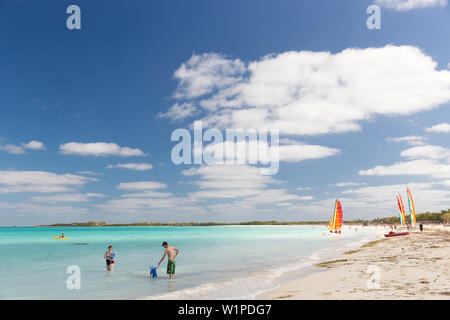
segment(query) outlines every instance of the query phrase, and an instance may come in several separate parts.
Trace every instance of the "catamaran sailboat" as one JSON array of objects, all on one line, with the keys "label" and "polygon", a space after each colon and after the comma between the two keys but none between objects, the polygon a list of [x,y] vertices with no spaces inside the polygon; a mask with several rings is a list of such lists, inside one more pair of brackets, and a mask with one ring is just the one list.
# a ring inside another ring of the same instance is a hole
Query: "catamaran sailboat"
[{"label": "catamaran sailboat", "polygon": [[400,192],[397,196],[397,201],[399,209],[400,226],[402,227],[406,227],[407,226],[406,222],[406,218],[404,208],[403,201],[401,197]]},{"label": "catamaran sailboat", "polygon": [[328,230],[330,230],[330,233],[341,233],[342,226],[343,220],[343,212],[341,202],[336,199],[334,211],[328,226]]},{"label": "catamaran sailboat", "polygon": [[413,199],[409,188],[407,188],[407,192],[409,209],[410,213],[411,221],[411,227],[414,228],[415,228],[416,224],[416,214]]},{"label": "catamaran sailboat", "polygon": [[[405,229],[408,228],[409,229],[406,222],[406,217],[403,202],[400,194],[397,195],[397,200],[399,211],[400,224],[401,228]],[[413,199],[409,188],[407,188],[407,192],[408,202],[411,219],[411,227],[414,228],[416,223],[416,216]],[[409,235],[409,231],[397,232],[397,233],[391,231],[383,236],[388,237],[393,237],[398,236]]]}]

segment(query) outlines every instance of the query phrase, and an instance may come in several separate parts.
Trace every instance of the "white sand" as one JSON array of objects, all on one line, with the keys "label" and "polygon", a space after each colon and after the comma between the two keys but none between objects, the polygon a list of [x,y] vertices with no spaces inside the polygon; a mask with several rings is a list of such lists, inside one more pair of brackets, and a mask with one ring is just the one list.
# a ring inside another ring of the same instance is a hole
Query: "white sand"
[{"label": "white sand", "polygon": [[[395,299],[450,299],[450,227],[425,227],[425,233],[414,232],[407,236],[387,238],[370,243],[355,252],[351,251],[344,254],[336,260],[319,264],[315,268],[315,272],[305,277],[300,278],[294,273],[287,276],[292,279],[283,282],[278,289],[257,296],[256,299]],[[369,278],[377,278],[377,273],[378,269],[379,281],[371,282]]]}]

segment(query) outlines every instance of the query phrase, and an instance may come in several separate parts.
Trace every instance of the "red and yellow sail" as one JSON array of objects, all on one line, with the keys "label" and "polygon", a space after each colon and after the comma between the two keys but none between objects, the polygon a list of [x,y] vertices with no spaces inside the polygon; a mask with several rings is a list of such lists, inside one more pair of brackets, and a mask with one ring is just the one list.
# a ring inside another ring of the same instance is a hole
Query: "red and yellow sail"
[{"label": "red and yellow sail", "polygon": [[413,199],[409,188],[407,188],[407,192],[408,202],[411,219],[411,226],[414,227],[416,223],[416,214]]},{"label": "red and yellow sail", "polygon": [[404,226],[405,224],[406,226],[406,219],[403,202],[400,194],[398,194],[397,199],[399,210],[400,224]]},{"label": "red and yellow sail", "polygon": [[333,231],[337,231],[341,230],[343,221],[343,213],[342,206],[340,202],[341,201],[336,200],[335,207],[335,209],[331,218],[328,226],[328,230]]}]

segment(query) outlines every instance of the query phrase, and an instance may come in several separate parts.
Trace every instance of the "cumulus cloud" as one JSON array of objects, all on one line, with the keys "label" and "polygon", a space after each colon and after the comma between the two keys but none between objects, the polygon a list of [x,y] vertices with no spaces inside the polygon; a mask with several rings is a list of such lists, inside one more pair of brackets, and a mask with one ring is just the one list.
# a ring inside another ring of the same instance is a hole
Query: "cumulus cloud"
[{"label": "cumulus cloud", "polygon": [[112,155],[125,157],[130,156],[145,156],[145,153],[139,149],[135,149],[127,147],[122,147],[114,143],[97,142],[95,143],[86,143],[68,142],[70,143],[60,144],[60,153],[68,155],[97,156],[97,157],[112,156]]},{"label": "cumulus cloud", "polygon": [[443,7],[447,5],[447,0],[375,0],[375,4],[376,4],[382,7],[392,9],[398,11],[406,11],[414,9],[418,9],[422,8],[439,6]]},{"label": "cumulus cloud", "polygon": [[357,186],[364,185],[367,183],[351,182],[340,182],[335,184],[331,184],[328,186],[340,187],[344,187]]},{"label": "cumulus cloud", "polygon": [[192,116],[194,115],[197,109],[190,103],[180,103],[182,104],[175,103],[167,112],[163,112],[158,114],[159,119],[160,118],[168,118],[175,122],[179,121]]},{"label": "cumulus cloud", "polygon": [[80,187],[91,181],[97,181],[97,179],[73,174],[59,174],[43,171],[0,171],[0,193],[34,192],[39,193],[47,193],[72,191],[74,187]]},{"label": "cumulus cloud", "polygon": [[230,86],[239,82],[243,73],[246,71],[244,63],[238,59],[234,60],[229,59],[222,55],[217,53],[207,53],[199,55],[193,55],[187,62],[182,64],[179,69],[175,70],[174,77],[180,82],[174,96],[177,98],[193,98],[210,93],[214,90]]},{"label": "cumulus cloud", "polygon": [[121,183],[118,185],[118,189],[123,190],[143,190],[160,189],[165,188],[168,186],[165,184],[160,182],[150,181],[140,181],[138,182],[125,182]]},{"label": "cumulus cloud", "polygon": [[289,140],[289,144],[283,144],[275,146],[270,146],[265,140],[257,140],[247,141],[243,141],[235,142],[229,141],[218,143],[208,144],[202,152],[214,155],[217,163],[225,159],[228,163],[231,161],[235,163],[240,159],[250,164],[263,163],[265,164],[274,161],[299,162],[304,160],[324,158],[340,153],[339,149],[318,145],[311,145]]},{"label": "cumulus cloud", "polygon": [[27,153],[27,150],[33,150],[31,151],[38,150],[46,150],[45,146],[42,142],[33,140],[27,143],[21,143],[21,145],[10,144],[0,145],[0,150],[5,151],[11,154],[23,154]]},{"label": "cumulus cloud", "polygon": [[438,133],[449,133],[450,131],[450,123],[441,123],[425,129],[427,132]]},{"label": "cumulus cloud", "polygon": [[27,143],[22,143],[22,145],[25,149],[34,150],[47,150],[43,142],[33,140]]},{"label": "cumulus cloud", "polygon": [[[395,195],[400,192],[404,194],[404,201],[406,198],[406,185],[398,184],[392,185],[370,186],[354,189],[350,189],[342,192],[347,197],[342,199],[345,206],[355,209],[359,211],[366,210],[373,215],[382,216],[394,216],[397,212],[397,205]],[[416,211],[420,213],[427,211],[439,211],[450,206],[450,190],[436,188],[436,183],[428,182],[430,183],[407,183],[413,195]],[[386,209],[384,214],[379,213],[384,209]]]},{"label": "cumulus cloud", "polygon": [[278,185],[283,182],[276,180],[271,176],[264,176],[260,174],[259,168],[247,165],[224,164],[220,165],[209,165],[196,168],[191,168],[182,172],[186,176],[195,176],[200,178],[192,183],[197,186],[199,190],[189,193],[190,198],[198,200],[205,199],[238,199],[242,205],[246,207],[264,203],[272,203],[293,200],[307,200],[295,194],[291,194],[285,189],[278,189],[270,188],[271,185]]},{"label": "cumulus cloud", "polygon": [[421,136],[404,136],[402,137],[389,138],[386,140],[393,142],[405,142],[406,144],[413,145],[421,145],[425,144],[424,139],[425,141],[425,137]]},{"label": "cumulus cloud", "polygon": [[438,160],[442,159],[450,163],[450,149],[439,146],[431,145],[427,145],[425,146],[421,146],[415,147],[402,151],[400,155],[407,158],[412,159],[431,159]]},{"label": "cumulus cloud", "polygon": [[131,213],[154,214],[156,209],[156,213],[161,213],[160,210],[164,210],[165,214],[169,213],[178,212],[185,214],[199,214],[203,211],[203,207],[195,207],[190,199],[179,197],[155,198],[130,197],[130,198],[113,199],[101,204],[94,206],[106,212],[125,213],[128,215]]},{"label": "cumulus cloud", "polygon": [[87,202],[91,200],[93,198],[100,197],[104,197],[104,195],[103,194],[91,193],[86,193],[84,194],[62,194],[46,196],[41,196],[33,197],[29,200],[37,202],[43,202],[47,203],[52,202]]},{"label": "cumulus cloud", "polygon": [[8,144],[0,146],[0,150],[5,151],[11,154],[25,154],[26,152],[25,148],[12,144]]},{"label": "cumulus cloud", "polygon": [[102,174],[93,171],[87,170],[83,171],[80,171],[76,173],[84,175],[88,175],[97,176]]},{"label": "cumulus cloud", "polygon": [[141,191],[143,192],[133,193],[128,193],[122,194],[122,197],[129,198],[163,198],[172,197],[173,195],[172,193],[168,192],[148,191]]},{"label": "cumulus cloud", "polygon": [[331,133],[339,133],[360,130],[360,122],[378,115],[409,115],[421,111],[429,110],[450,101],[450,70],[437,70],[437,63],[428,55],[416,47],[388,45],[380,48],[350,48],[335,54],[328,52],[293,51],[265,56],[246,65],[238,59],[232,59],[216,54],[194,55],[175,72],[175,77],[179,82],[179,86],[174,95],[180,102],[198,105],[201,108],[204,126],[237,129],[268,128],[279,129],[282,135],[313,135]]},{"label": "cumulus cloud", "polygon": [[153,168],[153,165],[145,163],[121,163],[123,164],[109,165],[108,164],[107,169],[118,168],[134,170],[141,171],[149,170]]},{"label": "cumulus cloud", "polygon": [[450,149],[438,146],[427,145],[425,146],[419,146],[408,149],[401,152],[401,156],[409,159],[409,161],[398,162],[391,165],[378,165],[373,168],[359,171],[359,175],[373,175],[378,176],[401,175],[418,175],[429,176],[435,178],[450,178]]}]

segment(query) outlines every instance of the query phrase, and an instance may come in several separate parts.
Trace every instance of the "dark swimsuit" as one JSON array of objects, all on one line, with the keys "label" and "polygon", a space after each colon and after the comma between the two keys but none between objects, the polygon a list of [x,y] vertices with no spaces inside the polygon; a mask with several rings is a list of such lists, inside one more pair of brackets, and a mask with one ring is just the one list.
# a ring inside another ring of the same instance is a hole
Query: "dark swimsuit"
[{"label": "dark swimsuit", "polygon": [[112,263],[113,265],[115,263],[113,259],[112,261],[108,259],[106,259],[106,263],[108,266]]}]

